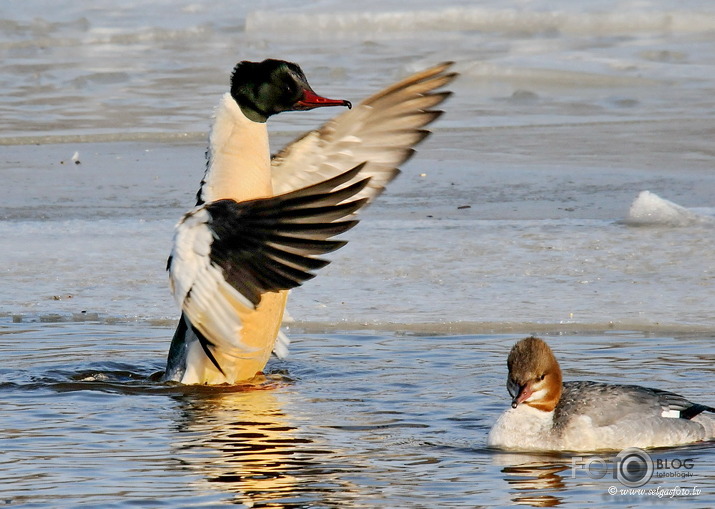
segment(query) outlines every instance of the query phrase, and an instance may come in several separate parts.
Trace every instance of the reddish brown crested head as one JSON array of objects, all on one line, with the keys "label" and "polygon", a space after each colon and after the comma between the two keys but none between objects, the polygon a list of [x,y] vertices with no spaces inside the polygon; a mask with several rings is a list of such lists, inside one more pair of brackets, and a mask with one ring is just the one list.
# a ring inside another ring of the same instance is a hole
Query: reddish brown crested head
[{"label": "reddish brown crested head", "polygon": [[515,408],[522,403],[537,409],[545,411],[553,411],[561,397],[562,389],[562,375],[559,365],[550,348],[543,340],[532,336],[521,340],[513,346],[507,360],[509,372],[507,383],[507,388],[512,398],[512,407]]}]

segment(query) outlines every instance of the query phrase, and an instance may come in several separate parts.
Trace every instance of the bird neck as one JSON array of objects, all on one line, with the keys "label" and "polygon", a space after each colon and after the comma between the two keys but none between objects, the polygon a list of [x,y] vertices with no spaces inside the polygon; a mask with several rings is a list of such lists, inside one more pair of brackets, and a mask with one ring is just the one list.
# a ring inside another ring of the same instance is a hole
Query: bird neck
[{"label": "bird neck", "polygon": [[253,121],[247,118],[233,98],[227,93],[223,97],[216,110],[215,119],[209,138],[209,147],[207,153],[207,167],[198,197],[200,202],[210,202],[222,199],[230,199],[240,201],[273,196],[269,142],[266,123]]},{"label": "bird neck", "polygon": [[543,388],[539,389],[544,392],[542,396],[526,403],[533,408],[546,412],[553,412],[560,401],[563,389],[562,373],[558,364],[554,361],[555,365],[549,372],[542,383]]}]

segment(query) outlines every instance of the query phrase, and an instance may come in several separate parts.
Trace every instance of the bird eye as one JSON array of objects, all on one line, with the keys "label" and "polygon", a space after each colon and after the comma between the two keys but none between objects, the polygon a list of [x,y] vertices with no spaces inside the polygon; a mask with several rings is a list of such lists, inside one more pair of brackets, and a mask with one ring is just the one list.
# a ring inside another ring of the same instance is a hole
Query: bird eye
[{"label": "bird eye", "polygon": [[538,381],[543,381],[545,377],[545,374],[542,374],[542,375],[538,377]]},{"label": "bird eye", "polygon": [[285,93],[288,95],[292,95],[295,94],[296,90],[295,91],[295,86],[291,84],[285,84],[283,88]]}]

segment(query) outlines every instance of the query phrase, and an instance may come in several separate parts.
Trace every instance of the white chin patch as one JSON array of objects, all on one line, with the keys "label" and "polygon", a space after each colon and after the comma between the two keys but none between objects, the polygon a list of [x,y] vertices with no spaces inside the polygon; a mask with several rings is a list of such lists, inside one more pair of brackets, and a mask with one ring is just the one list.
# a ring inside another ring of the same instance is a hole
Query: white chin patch
[{"label": "white chin patch", "polygon": [[541,400],[546,394],[547,390],[543,388],[533,392],[524,402],[532,402]]}]

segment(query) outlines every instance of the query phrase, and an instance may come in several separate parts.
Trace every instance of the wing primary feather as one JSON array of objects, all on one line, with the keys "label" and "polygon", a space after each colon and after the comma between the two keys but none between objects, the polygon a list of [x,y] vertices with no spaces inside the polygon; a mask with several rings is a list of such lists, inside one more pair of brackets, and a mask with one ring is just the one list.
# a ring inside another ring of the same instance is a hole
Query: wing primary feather
[{"label": "wing primary feather", "polygon": [[[293,197],[292,193],[262,200],[253,202],[242,202],[242,204],[254,204],[254,211],[262,211],[260,215],[256,213],[256,219],[271,219],[278,216],[285,217],[288,211],[294,211],[296,215],[303,215],[308,218],[322,207],[326,209],[330,208],[334,211],[341,211],[340,207],[348,208],[353,207],[357,209],[364,205],[364,201],[360,199],[340,205],[336,205],[355,195],[368,185],[370,178],[364,179],[338,190]],[[319,217],[315,217],[316,222]]]},{"label": "wing primary feather", "polygon": [[[330,263],[318,256],[335,250],[344,245],[345,241],[329,239],[354,227],[359,221],[348,218],[367,202],[366,198],[349,200],[368,185],[370,178],[366,177],[356,182],[352,182],[365,164],[360,164],[341,174],[303,190],[274,197],[243,202],[220,200],[203,206],[209,219],[199,224],[210,229],[212,239],[208,256],[210,266],[200,270],[190,288],[197,284],[203,289],[210,281],[211,265],[220,270],[224,281],[255,307],[260,302],[262,293],[293,288],[314,277],[313,272]],[[202,308],[213,305],[209,300],[195,303]]]},{"label": "wing primary feather", "polygon": [[302,208],[295,210],[290,210],[285,213],[283,221],[290,223],[302,223],[315,224],[316,219],[325,222],[329,222],[346,217],[350,216],[359,209],[366,203],[367,199],[362,199],[344,203],[339,205],[323,206],[312,208]]},{"label": "wing primary feather", "polygon": [[275,260],[301,270],[316,270],[321,268],[328,264],[328,261],[321,259],[294,253],[270,246],[266,246],[265,250],[267,255]]},{"label": "wing primary feather", "polygon": [[369,97],[364,102],[375,100],[383,96],[391,94],[403,89],[412,84],[427,81],[434,77],[442,75],[443,79],[447,79],[446,83],[441,83],[431,88],[435,89],[445,85],[454,79],[458,73],[450,73],[443,75],[442,74],[455,63],[451,61],[444,62],[424,71],[412,75],[396,83]]},{"label": "wing primary feather", "polygon": [[680,417],[689,420],[693,418],[701,413],[706,412],[710,412],[715,413],[715,408],[710,407],[706,405],[698,404],[693,404],[693,405],[684,410],[680,411]]},{"label": "wing primary feather", "polygon": [[458,74],[448,71],[453,62],[446,62],[412,75],[372,95],[351,110],[342,113],[319,128],[297,139],[275,155],[272,161],[272,176],[274,189],[277,194],[295,192],[313,194],[309,186],[318,184],[353,167],[358,163],[367,162],[352,179],[357,180],[364,176],[373,178],[368,185],[356,198],[368,197],[368,203],[380,195],[383,189],[399,172],[398,167],[409,159],[414,152],[414,146],[422,142],[427,136],[426,126],[434,122],[442,115],[442,111],[435,108],[451,96],[451,92],[442,88],[454,80]]},{"label": "wing primary feather", "polygon": [[322,239],[343,233],[357,225],[358,220],[351,220],[349,221],[344,221],[328,223],[311,224],[299,223],[286,223],[280,228],[284,233],[289,234],[293,233],[295,236],[299,236],[310,239]]},{"label": "wing primary feather", "polygon": [[[288,289],[299,285],[304,281],[315,276],[308,271],[310,267],[301,268],[297,268],[282,260],[273,258],[269,263],[270,267],[269,277],[276,275],[276,280],[281,282],[287,287],[282,289]],[[319,264],[314,268],[318,269],[323,267],[329,263],[329,261],[320,259],[314,259]]]},{"label": "wing primary feather", "polygon": [[317,190],[327,190],[334,189],[356,177],[367,163],[362,161],[361,163],[342,173],[336,176],[294,191],[279,195],[276,198],[282,197],[291,199],[307,195],[315,194]]},{"label": "wing primary feather", "polygon": [[282,290],[293,288],[300,285],[304,280],[309,279],[307,272],[291,268],[275,260],[266,260],[260,268],[255,275],[262,283],[266,291]]},{"label": "wing primary feather", "polygon": [[281,249],[286,250],[290,249],[297,254],[313,255],[326,253],[334,251],[344,246],[348,242],[344,240],[328,240],[310,239],[273,234],[268,238],[267,245],[274,247],[280,246]]}]

